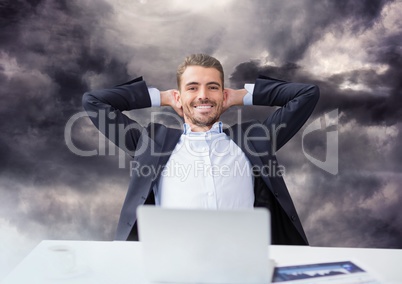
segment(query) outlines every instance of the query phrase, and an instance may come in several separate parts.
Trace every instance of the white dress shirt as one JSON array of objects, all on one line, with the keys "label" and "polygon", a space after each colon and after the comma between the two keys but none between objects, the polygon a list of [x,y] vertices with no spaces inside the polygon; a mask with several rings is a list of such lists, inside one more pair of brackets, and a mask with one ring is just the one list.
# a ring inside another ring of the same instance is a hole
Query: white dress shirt
[{"label": "white dress shirt", "polygon": [[[244,153],[222,130],[222,122],[216,122],[208,132],[192,132],[189,124],[184,124],[184,130],[164,169],[154,190],[156,205],[173,208],[225,209],[248,208],[253,208],[254,200],[254,180],[250,162]],[[158,89],[148,88],[153,106],[160,105],[160,94]],[[243,100],[245,105],[252,104],[252,93],[254,88],[254,84],[246,84],[245,87],[248,93]]]}]

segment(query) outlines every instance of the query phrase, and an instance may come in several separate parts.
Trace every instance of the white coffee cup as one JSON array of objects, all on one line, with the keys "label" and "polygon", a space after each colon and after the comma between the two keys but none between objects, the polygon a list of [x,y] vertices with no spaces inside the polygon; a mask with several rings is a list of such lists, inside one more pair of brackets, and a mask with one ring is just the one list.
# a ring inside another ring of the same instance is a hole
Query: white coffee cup
[{"label": "white coffee cup", "polygon": [[54,245],[49,247],[48,246],[47,254],[46,259],[47,257],[47,268],[50,275],[63,275],[71,273],[74,269],[76,265],[76,259],[74,249],[69,246],[65,245]]}]

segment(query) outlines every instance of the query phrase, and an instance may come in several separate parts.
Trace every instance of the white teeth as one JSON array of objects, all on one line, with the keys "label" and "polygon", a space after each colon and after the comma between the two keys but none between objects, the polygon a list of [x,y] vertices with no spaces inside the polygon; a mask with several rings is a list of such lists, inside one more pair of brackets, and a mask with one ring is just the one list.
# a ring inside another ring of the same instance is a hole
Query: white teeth
[{"label": "white teeth", "polygon": [[203,109],[210,108],[213,106],[196,106],[196,108]]}]

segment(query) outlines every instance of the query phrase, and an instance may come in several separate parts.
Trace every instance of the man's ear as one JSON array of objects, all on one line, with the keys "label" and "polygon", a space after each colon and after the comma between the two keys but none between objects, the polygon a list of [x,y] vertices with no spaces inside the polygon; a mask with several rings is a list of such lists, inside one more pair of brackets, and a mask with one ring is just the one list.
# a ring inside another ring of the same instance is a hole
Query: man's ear
[{"label": "man's ear", "polygon": [[226,101],[228,96],[228,90],[229,89],[225,88],[223,90],[223,97],[224,101]]},{"label": "man's ear", "polygon": [[181,98],[181,94],[179,90],[174,90],[174,96],[175,102],[177,107],[180,108],[182,107]]},{"label": "man's ear", "polygon": [[223,88],[223,103],[224,107],[227,107],[228,99],[229,90],[225,88],[224,90]]}]

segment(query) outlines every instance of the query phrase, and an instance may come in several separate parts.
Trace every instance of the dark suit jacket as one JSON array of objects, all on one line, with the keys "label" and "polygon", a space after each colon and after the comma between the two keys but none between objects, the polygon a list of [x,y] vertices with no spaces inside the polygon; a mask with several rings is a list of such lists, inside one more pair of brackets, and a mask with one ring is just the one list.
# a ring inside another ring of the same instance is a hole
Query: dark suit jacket
[{"label": "dark suit jacket", "polygon": [[[267,165],[273,165],[276,160],[275,151],[281,148],[302,126],[311,114],[319,98],[319,89],[313,85],[287,82],[261,76],[256,80],[253,96],[253,105],[276,106],[280,107],[263,122],[253,121],[237,124],[223,131],[242,149],[252,164],[255,177],[255,207],[266,207],[271,211],[272,244],[289,244],[302,245],[308,242],[290,195],[282,177],[271,172],[267,172]],[[182,130],[167,127],[158,123],[150,123],[147,127],[143,127],[121,112],[150,107],[151,103],[146,84],[141,77],[110,89],[93,91],[85,93],[83,97],[83,105],[96,127],[109,139],[132,156],[136,163],[155,169],[160,169],[166,164],[182,133]],[[137,239],[136,222],[136,208],[145,203],[154,203],[152,189],[157,181],[161,171],[156,171],[151,175],[133,175],[131,179],[120,217],[116,234],[116,240]]]}]

